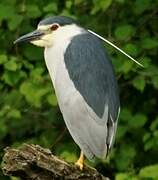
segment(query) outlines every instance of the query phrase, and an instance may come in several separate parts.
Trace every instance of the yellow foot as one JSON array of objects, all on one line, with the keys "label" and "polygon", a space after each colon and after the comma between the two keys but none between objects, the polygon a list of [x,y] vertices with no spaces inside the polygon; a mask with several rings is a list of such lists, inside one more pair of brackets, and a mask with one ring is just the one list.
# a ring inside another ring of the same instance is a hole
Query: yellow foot
[{"label": "yellow foot", "polygon": [[80,170],[83,170],[84,164],[84,155],[82,151],[81,152],[80,157],[76,163],[74,164],[79,167]]},{"label": "yellow foot", "polygon": [[83,170],[84,165],[82,161],[79,160],[74,164],[79,167],[80,170]]}]

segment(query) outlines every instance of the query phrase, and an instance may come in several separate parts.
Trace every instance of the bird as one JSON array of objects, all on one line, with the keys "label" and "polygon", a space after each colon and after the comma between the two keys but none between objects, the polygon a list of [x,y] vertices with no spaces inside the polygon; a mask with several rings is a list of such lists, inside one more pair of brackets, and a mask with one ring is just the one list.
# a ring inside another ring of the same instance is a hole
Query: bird
[{"label": "bird", "polygon": [[33,44],[44,48],[44,57],[47,68],[54,87],[58,103],[66,125],[72,137],[81,150],[80,156],[78,160],[75,164],[82,170],[84,166],[84,161],[85,157],[92,161],[98,158],[102,159],[107,157],[113,145],[117,128],[118,120],[120,109],[120,102],[118,84],[112,63],[101,40],[85,28],[80,25],[77,21],[72,18],[65,16],[53,16],[45,18],[38,23],[37,29],[30,33],[24,35],[15,40],[14,43],[29,42]]}]

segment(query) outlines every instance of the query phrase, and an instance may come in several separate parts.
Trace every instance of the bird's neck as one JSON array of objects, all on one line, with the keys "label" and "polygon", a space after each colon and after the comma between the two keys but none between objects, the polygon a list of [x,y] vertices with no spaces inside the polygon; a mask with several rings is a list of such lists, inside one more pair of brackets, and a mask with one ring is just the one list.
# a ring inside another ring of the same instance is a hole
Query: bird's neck
[{"label": "bird's neck", "polygon": [[58,31],[54,32],[53,38],[53,45],[49,47],[45,47],[44,55],[46,64],[49,71],[49,73],[53,82],[53,83],[55,87],[55,84],[56,72],[59,67],[60,70],[60,63],[64,63],[64,55],[66,50],[68,46],[71,42],[71,40],[73,37],[83,33],[86,33],[86,30],[78,26],[74,25],[68,25],[66,26],[60,27],[60,29]]},{"label": "bird's neck", "polygon": [[53,43],[54,45],[59,44],[64,42],[62,41],[69,41],[75,36],[80,34],[85,33],[85,30],[82,28],[74,24],[70,25],[67,25],[59,28],[59,31],[58,29],[55,33],[54,31],[53,39]]}]

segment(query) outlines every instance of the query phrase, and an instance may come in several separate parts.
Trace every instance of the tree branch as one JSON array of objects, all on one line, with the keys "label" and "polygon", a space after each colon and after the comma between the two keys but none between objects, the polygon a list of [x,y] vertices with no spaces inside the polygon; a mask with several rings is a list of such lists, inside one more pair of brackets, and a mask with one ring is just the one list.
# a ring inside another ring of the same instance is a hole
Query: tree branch
[{"label": "tree branch", "polygon": [[80,171],[75,165],[71,164],[68,163],[58,158],[51,153],[49,149],[45,149],[41,147],[38,145],[32,145],[24,144],[18,149],[6,148],[5,150],[5,154],[3,158],[3,162],[2,167],[3,173],[8,176],[14,176],[19,177],[24,180],[26,179],[35,180],[56,180],[54,179],[61,180],[59,179],[65,180],[63,179],[70,180],[81,180],[79,179],[86,180],[108,180],[108,178],[104,177],[94,169],[89,167],[85,166],[83,171]]}]

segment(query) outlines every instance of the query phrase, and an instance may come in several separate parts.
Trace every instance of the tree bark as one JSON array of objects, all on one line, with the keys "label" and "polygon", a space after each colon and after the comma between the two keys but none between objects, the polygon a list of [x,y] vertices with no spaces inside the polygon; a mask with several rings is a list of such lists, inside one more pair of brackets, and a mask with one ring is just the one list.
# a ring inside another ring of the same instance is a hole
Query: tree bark
[{"label": "tree bark", "polygon": [[60,159],[53,155],[49,149],[45,149],[41,147],[38,145],[32,145],[24,144],[18,149],[6,148],[5,150],[5,154],[3,158],[2,169],[4,174],[8,176],[14,176],[19,177],[23,180],[27,179],[28,180],[82,180],[107,180],[110,178],[107,178],[102,175],[93,168],[87,166],[86,165],[82,171],[77,167],[73,164],[68,163]]}]

